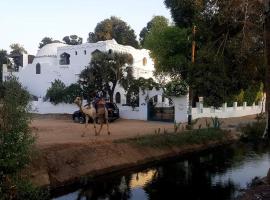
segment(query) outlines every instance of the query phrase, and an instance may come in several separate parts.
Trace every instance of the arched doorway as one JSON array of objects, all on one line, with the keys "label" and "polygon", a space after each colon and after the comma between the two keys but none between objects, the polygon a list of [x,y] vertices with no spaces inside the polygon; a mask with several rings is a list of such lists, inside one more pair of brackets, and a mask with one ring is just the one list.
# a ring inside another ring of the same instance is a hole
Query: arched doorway
[{"label": "arched doorway", "polygon": [[165,97],[161,95],[156,95],[149,99],[148,104],[148,120],[151,121],[159,121],[170,122],[174,122],[175,118],[175,114],[174,103],[172,100],[172,99]]}]

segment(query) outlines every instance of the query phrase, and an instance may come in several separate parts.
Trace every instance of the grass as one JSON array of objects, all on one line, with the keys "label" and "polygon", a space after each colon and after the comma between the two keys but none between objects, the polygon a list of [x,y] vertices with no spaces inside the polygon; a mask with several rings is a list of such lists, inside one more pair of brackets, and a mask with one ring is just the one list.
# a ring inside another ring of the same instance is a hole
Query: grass
[{"label": "grass", "polygon": [[241,138],[241,139],[245,140],[252,141],[262,140],[262,138],[266,124],[266,122],[264,121],[259,121],[252,123],[240,128],[240,129],[243,134]]},{"label": "grass", "polygon": [[188,131],[186,131],[179,133],[175,133],[157,134],[142,136],[134,138],[124,139],[118,140],[115,142],[120,143],[128,143],[146,147],[160,148],[164,148],[172,146],[180,147],[186,145],[204,144],[211,141],[220,141],[224,139],[226,134],[224,130],[213,128],[207,128],[205,129],[200,129]]}]

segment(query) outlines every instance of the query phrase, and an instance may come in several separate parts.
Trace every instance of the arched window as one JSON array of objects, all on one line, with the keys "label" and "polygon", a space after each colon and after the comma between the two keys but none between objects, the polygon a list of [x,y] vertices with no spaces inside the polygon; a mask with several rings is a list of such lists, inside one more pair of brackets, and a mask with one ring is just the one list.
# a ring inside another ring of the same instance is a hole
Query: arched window
[{"label": "arched window", "polygon": [[119,92],[117,92],[115,96],[115,100],[117,104],[120,104],[121,102],[121,96]]},{"label": "arched window", "polygon": [[87,52],[86,51],[85,49],[84,52],[85,56]]},{"label": "arched window", "polygon": [[66,53],[64,53],[60,55],[60,59],[59,64],[62,65],[69,65],[70,63],[70,54]]},{"label": "arched window", "polygon": [[76,56],[78,54],[76,50],[75,53]]},{"label": "arched window", "polygon": [[144,56],[143,61],[143,66],[146,66],[147,64],[147,60]]},{"label": "arched window", "polygon": [[40,63],[37,63],[36,66],[36,74],[41,74],[41,67]]}]

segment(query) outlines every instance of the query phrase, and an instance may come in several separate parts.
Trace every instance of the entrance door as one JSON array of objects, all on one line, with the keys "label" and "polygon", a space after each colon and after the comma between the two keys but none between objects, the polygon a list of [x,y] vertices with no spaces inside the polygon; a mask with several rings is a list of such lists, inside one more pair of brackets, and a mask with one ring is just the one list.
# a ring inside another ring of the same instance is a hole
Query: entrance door
[{"label": "entrance door", "polygon": [[165,98],[165,97],[160,95],[156,95],[149,100],[148,105],[148,120],[151,121],[159,121],[170,122],[174,122],[174,105],[173,101],[169,98]]}]

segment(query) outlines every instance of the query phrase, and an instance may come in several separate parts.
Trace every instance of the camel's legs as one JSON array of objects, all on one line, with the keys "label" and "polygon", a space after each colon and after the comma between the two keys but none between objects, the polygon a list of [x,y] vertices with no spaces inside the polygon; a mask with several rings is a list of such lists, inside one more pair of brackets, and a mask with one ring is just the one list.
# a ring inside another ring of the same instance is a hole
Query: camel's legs
[{"label": "camel's legs", "polygon": [[107,128],[107,132],[109,136],[110,134],[109,127],[108,116],[106,119]]},{"label": "camel's legs", "polygon": [[99,136],[102,129],[103,125],[103,121],[100,125],[99,132],[98,130],[98,134]]},{"label": "camel's legs", "polygon": [[91,118],[93,119],[94,128],[95,132],[95,136],[97,136],[96,123],[96,117]]},{"label": "camel's legs", "polygon": [[84,137],[86,133],[88,125],[89,118],[86,114],[85,118],[86,122],[85,120],[85,129],[82,135],[80,136],[83,137]]}]

